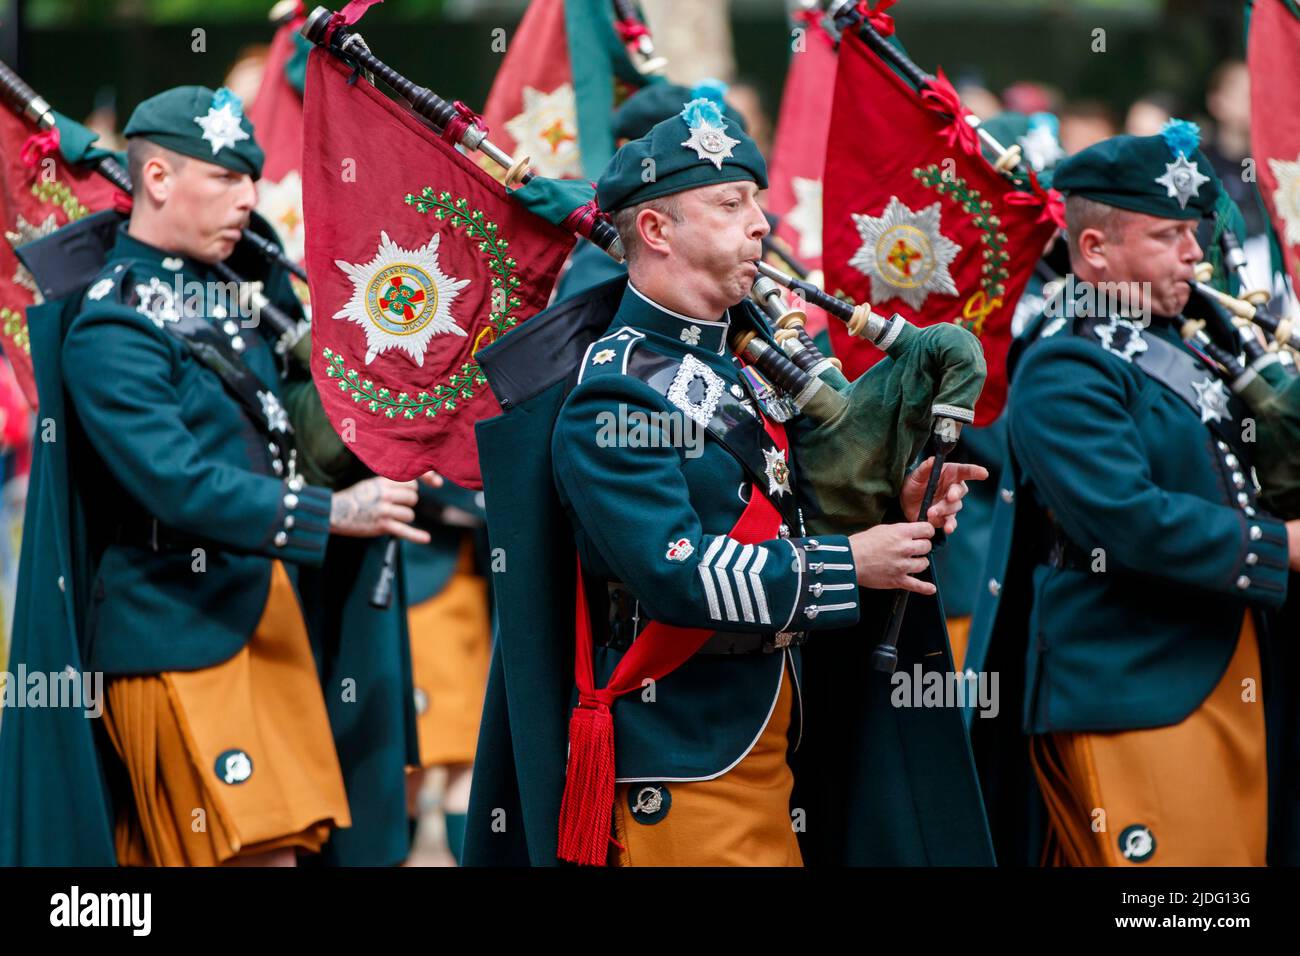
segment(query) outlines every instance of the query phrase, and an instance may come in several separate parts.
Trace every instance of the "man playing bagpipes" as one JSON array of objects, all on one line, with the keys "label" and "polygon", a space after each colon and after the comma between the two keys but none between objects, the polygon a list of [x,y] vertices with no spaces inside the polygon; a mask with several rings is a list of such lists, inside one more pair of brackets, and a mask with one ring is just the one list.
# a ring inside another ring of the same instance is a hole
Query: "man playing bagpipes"
[{"label": "man playing bagpipes", "polygon": [[[28,512],[14,658],[32,670],[103,672],[105,679],[102,723],[59,707],[5,713],[0,858],[19,863],[197,865],[293,865],[296,851],[315,852],[351,815],[307,625],[299,571],[321,564],[331,535],[371,537],[386,533],[424,542],[428,536],[409,527],[416,484],[373,478],[336,492],[302,480],[268,324],[249,320],[214,269],[231,255],[252,213],[263,156],[236,96],[193,86],[171,89],[140,104],[125,127],[134,204],[100,273],[67,302],[49,302],[31,323],[42,413],[58,432],[42,449]],[[283,269],[271,267],[264,290],[268,300],[301,315]]]},{"label": "man playing bagpipes", "polygon": [[[1196,224],[1214,210],[1220,187],[1190,125],[1173,120],[1160,136],[1117,136],[1085,150],[1058,166],[1053,185],[1067,195],[1070,280],[1048,306],[1017,363],[1008,411],[1010,450],[966,666],[1002,672],[1004,687],[1024,688],[1023,709],[1008,704],[997,721],[974,720],[972,733],[1001,861],[1074,865],[1261,865],[1279,855],[1292,788],[1282,787],[1285,695],[1275,615],[1287,599],[1289,571],[1300,567],[1300,524],[1264,512],[1252,469],[1265,451],[1255,445],[1253,414],[1231,393],[1214,355],[1226,350],[1201,334],[1189,345],[1180,336],[1195,264],[1201,259]],[[1045,847],[1033,822],[1046,810]]]},{"label": "man playing bagpipes", "polygon": [[791,415],[791,397],[734,354],[732,344],[746,331],[772,343],[772,329],[747,299],[768,225],[754,197],[766,184],[766,167],[750,138],[709,100],[697,100],[618,151],[596,187],[601,209],[612,214],[628,255],[628,277],[608,281],[538,316],[479,356],[505,413],[478,428],[500,621],[477,758],[466,840],[467,863],[671,865],[799,865],[803,863],[991,863],[986,827],[958,712],[891,709],[887,680],[867,664],[895,587],[916,598],[901,642],[904,667],[941,667],[949,658],[926,558],[937,528],[954,529],[965,483],[985,473],[968,465],[945,468],[934,506],[916,522],[924,481],[908,482],[887,521],[843,534],[805,534],[798,437],[812,423]]}]

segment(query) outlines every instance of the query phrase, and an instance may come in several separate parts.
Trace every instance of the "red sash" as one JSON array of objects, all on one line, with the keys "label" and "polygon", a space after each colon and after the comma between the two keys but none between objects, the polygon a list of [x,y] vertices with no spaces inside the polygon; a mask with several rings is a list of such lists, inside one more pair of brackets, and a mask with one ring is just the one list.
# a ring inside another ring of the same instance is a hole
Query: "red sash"
[{"label": "red sash", "polygon": [[[575,662],[575,680],[580,699],[571,716],[566,781],[561,810],[557,857],[564,861],[597,866],[606,864],[615,784],[614,735],[611,708],[616,698],[642,688],[646,679],[658,681],[691,658],[716,631],[706,628],[684,628],[651,621],[620,660],[604,689],[595,686],[591,629],[580,562],[577,571]],[[782,516],[760,487],[755,485],[749,501],[729,535],[742,544],[753,544],[777,538]],[[788,443],[784,428],[763,416],[764,429],[788,459]]]}]

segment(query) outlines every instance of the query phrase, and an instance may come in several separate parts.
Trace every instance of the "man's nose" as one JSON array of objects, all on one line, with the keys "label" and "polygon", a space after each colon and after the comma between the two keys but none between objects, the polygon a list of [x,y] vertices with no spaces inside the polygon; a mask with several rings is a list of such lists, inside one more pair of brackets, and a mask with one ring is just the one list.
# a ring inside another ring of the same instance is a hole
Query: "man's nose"
[{"label": "man's nose", "polygon": [[1186,235],[1187,242],[1184,245],[1182,260],[1189,262],[1196,263],[1201,261],[1203,253],[1194,233],[1189,231]]},{"label": "man's nose", "polygon": [[751,201],[751,214],[753,218],[749,232],[752,238],[760,240],[771,232],[771,227],[761,208],[756,201]]},{"label": "man's nose", "polygon": [[245,176],[242,182],[238,197],[238,205],[240,209],[249,210],[255,208],[257,201],[257,193],[255,184],[251,177]]}]

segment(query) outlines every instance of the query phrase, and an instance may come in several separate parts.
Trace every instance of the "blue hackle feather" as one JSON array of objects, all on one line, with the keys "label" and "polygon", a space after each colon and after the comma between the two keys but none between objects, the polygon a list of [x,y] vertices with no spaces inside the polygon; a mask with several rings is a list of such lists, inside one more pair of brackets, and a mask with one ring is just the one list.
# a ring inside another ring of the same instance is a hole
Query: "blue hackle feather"
[{"label": "blue hackle feather", "polygon": [[717,103],[720,107],[724,105],[724,99],[729,85],[721,80],[714,78],[706,78],[701,80],[691,88],[689,96],[690,101],[701,98],[707,98]]},{"label": "blue hackle feather", "polygon": [[689,129],[704,127],[721,128],[725,126],[720,106],[710,98],[702,97],[686,103],[680,114]]},{"label": "blue hackle feather", "polygon": [[1186,158],[1192,157],[1198,148],[1200,141],[1200,129],[1197,124],[1180,119],[1172,118],[1166,122],[1160,134],[1176,158],[1179,154]]},{"label": "blue hackle feather", "polygon": [[223,109],[226,105],[231,105],[233,116],[240,117],[242,114],[242,101],[239,96],[229,89],[223,86],[216,91],[213,98],[213,108],[219,110]]}]

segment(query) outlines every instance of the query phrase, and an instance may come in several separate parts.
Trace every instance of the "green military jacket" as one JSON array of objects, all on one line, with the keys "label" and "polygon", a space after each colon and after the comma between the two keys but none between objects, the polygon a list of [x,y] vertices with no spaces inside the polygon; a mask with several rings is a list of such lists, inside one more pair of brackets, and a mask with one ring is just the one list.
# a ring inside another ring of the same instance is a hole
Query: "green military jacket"
[{"label": "green military jacket", "polygon": [[166,327],[182,304],[177,285],[229,338],[243,343],[240,354],[265,387],[258,395],[274,428],[284,429],[288,421],[279,405],[279,379],[271,343],[257,328],[242,328],[230,305],[203,293],[221,280],[203,264],[172,256],[130,237],[123,226],[103,272],[90,285],[63,342],[64,379],[75,412],[74,469],[97,492],[87,512],[89,542],[96,559],[86,623],[90,667],[111,674],[202,668],[228,659],[249,640],[266,604],[272,559],[282,559],[288,566],[322,563],[329,530],[330,491],[315,487],[290,488],[287,474],[275,475],[268,442],[214,374]]},{"label": "green military jacket", "polygon": [[[717,588],[721,541],[741,505],[743,472],[718,448],[689,459],[675,449],[602,447],[579,417],[610,401],[658,411],[673,407],[636,375],[638,349],[644,359],[682,361],[689,355],[724,381],[736,384],[718,348],[722,332],[633,303],[621,313],[631,294],[619,278],[558,303],[479,355],[504,413],[477,425],[491,548],[496,633],[467,824],[465,855],[467,865],[554,865],[570,715],[574,704],[574,548],[581,554],[593,603],[608,576],[640,590],[649,613],[731,634],[752,628],[731,574],[731,607]],[[993,855],[965,727],[957,708],[893,706],[890,677],[872,669],[870,658],[894,599],[891,592],[857,590],[855,607],[824,611],[839,626],[819,630],[795,656],[800,688],[791,741],[795,788],[792,805],[808,823],[800,839],[805,862],[836,865],[990,864]],[[785,654],[692,660],[658,683],[655,696],[666,716],[656,717],[635,693],[615,703],[617,774],[698,778],[718,773],[745,752],[771,709]],[[849,604],[840,590],[807,595],[808,575],[800,583],[792,561],[800,543],[779,536],[750,550],[785,556],[778,568],[756,568],[772,627],[808,627],[810,604]],[[913,595],[901,634],[899,672],[939,676],[950,667],[940,601]],[[728,313],[770,341],[771,333],[757,312],[743,302]],[[754,565],[739,569],[756,619]],[[599,651],[596,681],[606,678],[618,652]],[[689,563],[668,558],[682,537],[690,546]],[[715,487],[707,487],[703,455],[714,455]],[[852,572],[825,567],[819,578],[837,583]],[[853,563],[819,556],[804,543],[805,556],[828,565]],[[715,614],[701,571],[710,575],[718,602]],[[787,429],[796,435],[808,424],[796,418]],[[636,472],[618,459],[636,453]],[[725,570],[735,573],[738,547]],[[818,539],[842,546],[838,535]]]},{"label": "green military jacket", "polygon": [[[649,301],[630,282],[607,332],[589,347],[575,387],[558,418],[552,448],[556,485],[571,520],[586,582],[622,582],[639,603],[638,617],[677,626],[728,632],[792,632],[846,627],[858,619],[857,583],[847,538],[836,534],[807,538],[785,523],[771,540],[741,547],[728,537],[755,486],[738,459],[700,428],[689,441],[690,414],[705,422],[715,416],[724,391],[752,416],[757,414],[727,340],[730,318],[708,323],[674,313]],[[797,648],[782,653],[695,657],[661,680],[653,699],[631,693],[614,705],[617,775],[620,780],[706,780],[734,766],[754,744],[776,702],[785,659],[798,660]],[[677,445],[644,446],[634,433],[638,422],[655,422],[658,416],[674,416],[685,439]],[[624,652],[598,646],[594,663],[598,687],[605,683]],[[770,498],[793,497],[795,486],[788,476],[763,488]],[[647,383],[643,360],[663,378],[666,394]]]},{"label": "green military jacket", "polygon": [[[994,540],[986,568],[987,583],[972,634],[972,653],[1008,628],[1028,627],[1024,729],[1031,732],[1137,729],[1176,723],[1194,710],[1216,685],[1234,651],[1246,609],[1280,609],[1287,595],[1287,537],[1283,522],[1260,511],[1247,491],[1249,467],[1210,431],[1194,408],[1123,355],[1132,345],[1107,347],[1098,337],[1072,334],[1065,327],[1028,348],[1016,371],[1007,414],[1012,470],[1003,480]],[[1081,559],[1072,566],[1053,566],[1044,561],[1050,546],[1041,531],[1049,513]],[[1028,621],[1001,620],[1011,584],[1022,563],[1028,565]],[[1141,336],[1158,338],[1186,351],[1172,323],[1158,318]]]}]

